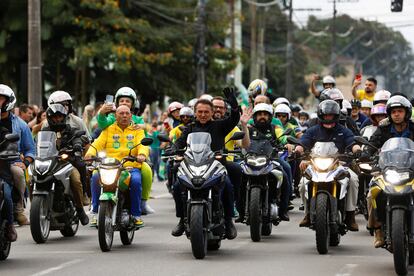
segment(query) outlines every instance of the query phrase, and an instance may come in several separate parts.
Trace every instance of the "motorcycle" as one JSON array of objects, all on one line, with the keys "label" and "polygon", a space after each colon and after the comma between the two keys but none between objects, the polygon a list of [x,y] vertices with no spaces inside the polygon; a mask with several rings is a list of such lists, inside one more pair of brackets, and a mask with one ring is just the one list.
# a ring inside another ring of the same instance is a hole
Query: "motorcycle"
[{"label": "motorcycle", "polygon": [[[280,202],[272,202],[270,195],[280,194],[280,190],[283,180],[283,173],[279,163],[271,158],[274,150],[269,140],[260,140],[254,139],[246,153],[243,160],[240,164],[242,168],[244,181],[247,181],[246,190],[246,199],[245,212],[246,224],[250,226],[250,236],[253,242],[257,242],[261,240],[261,236],[267,236],[271,235],[272,229],[272,225],[278,225],[280,221],[278,214]],[[275,186],[271,186],[272,180],[273,177]]]},{"label": "motorcycle", "polygon": [[[359,213],[363,215],[366,220],[368,220],[368,211],[367,202],[366,198],[368,193],[369,188],[369,184],[372,178],[371,174],[372,170],[372,163],[368,162],[358,162],[359,175],[359,186],[358,193],[357,208]],[[378,127],[371,125],[366,127],[361,130],[361,136],[365,138],[368,141]],[[369,229],[371,235],[373,235],[373,229]]]},{"label": "motorcycle", "polygon": [[[311,224],[310,229],[314,230],[316,235],[316,246],[319,254],[326,254],[328,251],[328,246],[339,246],[341,236],[346,234],[347,230],[345,223],[345,208],[346,198],[350,177],[348,170],[340,164],[340,159],[344,158],[348,159],[353,157],[350,155],[338,153],[338,149],[333,142],[316,142],[309,155],[305,154],[304,159],[310,159],[310,163],[304,172],[304,176],[306,179],[305,190],[306,188],[305,197],[308,203]],[[301,144],[297,139],[289,137],[288,140],[291,144]]]},{"label": "motorcycle", "polygon": [[[177,174],[177,178],[182,189],[183,201],[186,207],[186,212],[184,220],[186,225],[186,235],[190,239],[193,256],[197,259],[203,259],[208,250],[218,250],[221,245],[221,241],[225,236],[225,230],[223,209],[220,198],[220,194],[225,184],[225,179],[227,172],[225,167],[218,161],[226,155],[222,152],[215,153],[210,149],[211,141],[211,137],[209,133],[201,132],[196,132],[188,134],[187,141],[187,149],[185,150],[183,159],[180,164]],[[236,132],[231,138],[231,140],[238,140],[244,137],[244,132]],[[164,142],[169,142],[169,138],[159,135],[159,139]],[[177,154],[183,153],[183,150],[178,150]]]},{"label": "motorcycle", "polygon": [[123,166],[125,162],[133,162],[137,160],[135,156],[131,156],[131,150],[141,145],[147,146],[152,144],[153,140],[150,138],[143,138],[140,143],[131,148],[128,156],[120,160],[114,158],[106,157],[106,152],[97,152],[97,157],[91,158],[84,161],[89,162],[95,162],[95,164],[87,168],[91,170],[97,169],[99,176],[99,182],[101,186],[101,194],[99,198],[98,223],[97,222],[99,244],[102,251],[105,252],[110,251],[113,243],[114,232],[119,230],[121,241],[123,245],[130,245],[134,238],[135,231],[138,230],[135,226],[133,217],[130,212],[130,204],[129,191],[123,181],[129,177],[128,169]]},{"label": "motorcycle", "polygon": [[[58,151],[56,145],[57,136],[55,132],[51,131],[41,131],[38,133],[37,148],[37,154],[34,161],[29,167],[29,174],[32,179],[31,183],[33,190],[33,197],[30,212],[30,228],[32,237],[36,243],[45,243],[49,237],[50,231],[59,230],[64,237],[73,237],[77,232],[79,226],[79,222],[70,185],[70,176],[73,170],[73,166],[68,160],[73,151],[69,146]],[[68,146],[74,138],[78,138],[85,134],[85,131],[77,131],[68,142]]]},{"label": "motorcycle", "polygon": [[[382,229],[385,234],[385,244],[384,248],[393,254],[395,271],[399,275],[407,275],[408,265],[414,264],[414,191],[413,187],[414,183],[414,143],[410,138],[390,138],[381,148],[378,157],[378,166],[374,168],[370,191],[372,196],[372,205],[374,209],[376,217],[382,224]],[[375,147],[362,139],[358,140],[368,146]]]},{"label": "motorcycle", "polygon": [[[6,216],[4,192],[4,186],[8,184],[2,179],[0,179],[0,261],[7,259],[9,255],[11,247],[11,243],[6,237],[6,226],[7,220]],[[0,148],[4,148],[0,153],[0,163],[2,168],[5,168],[5,166],[9,166],[9,162],[14,160],[19,159],[20,155],[17,151],[17,145],[13,150],[8,147],[13,143],[18,142],[19,138],[18,134],[6,134],[4,140],[0,144]]]}]

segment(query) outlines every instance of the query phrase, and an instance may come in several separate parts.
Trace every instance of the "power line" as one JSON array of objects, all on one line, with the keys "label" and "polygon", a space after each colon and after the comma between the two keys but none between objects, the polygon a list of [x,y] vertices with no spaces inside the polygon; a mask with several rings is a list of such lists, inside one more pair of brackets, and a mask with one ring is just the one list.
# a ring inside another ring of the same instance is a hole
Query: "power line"
[{"label": "power line", "polygon": [[252,5],[259,7],[268,7],[272,6],[277,5],[280,3],[280,0],[276,0],[265,3],[262,3],[250,0],[242,0],[245,2]]}]

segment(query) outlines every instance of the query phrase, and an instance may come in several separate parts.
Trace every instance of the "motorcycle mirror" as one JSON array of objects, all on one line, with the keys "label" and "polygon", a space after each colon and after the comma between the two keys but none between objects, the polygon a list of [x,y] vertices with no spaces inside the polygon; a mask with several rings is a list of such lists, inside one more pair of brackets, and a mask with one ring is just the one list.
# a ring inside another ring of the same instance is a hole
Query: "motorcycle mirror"
[{"label": "motorcycle mirror", "polygon": [[81,136],[86,134],[86,132],[82,130],[79,130],[74,133],[74,137],[81,137]]},{"label": "motorcycle mirror", "polygon": [[141,144],[145,146],[148,146],[152,144],[153,143],[153,139],[148,137],[145,138],[144,137],[141,141]]},{"label": "motorcycle mirror", "polygon": [[245,134],[244,132],[235,132],[230,139],[231,140],[240,140],[244,138]]},{"label": "motorcycle mirror", "polygon": [[6,134],[4,138],[6,141],[11,142],[17,142],[19,139],[19,135],[17,134]]},{"label": "motorcycle mirror", "polygon": [[282,136],[287,136],[291,135],[293,130],[291,128],[288,128],[283,132]]},{"label": "motorcycle mirror", "polygon": [[157,137],[161,142],[171,142],[171,141],[167,135],[165,134],[158,134]]},{"label": "motorcycle mirror", "polygon": [[366,145],[373,148],[373,149],[377,150],[379,149],[366,140],[366,138],[359,136],[355,136],[354,139],[356,142],[361,144]]},{"label": "motorcycle mirror", "polygon": [[297,138],[290,136],[288,136],[287,139],[288,143],[296,145],[300,145],[302,146],[301,142]]}]

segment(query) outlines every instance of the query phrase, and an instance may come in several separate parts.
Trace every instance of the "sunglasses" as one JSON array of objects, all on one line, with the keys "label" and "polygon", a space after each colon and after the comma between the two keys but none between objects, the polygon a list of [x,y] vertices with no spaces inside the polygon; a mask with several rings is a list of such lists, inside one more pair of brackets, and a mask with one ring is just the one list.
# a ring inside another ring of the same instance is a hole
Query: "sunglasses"
[{"label": "sunglasses", "polygon": [[287,115],[285,114],[276,114],[276,117],[287,118]]}]

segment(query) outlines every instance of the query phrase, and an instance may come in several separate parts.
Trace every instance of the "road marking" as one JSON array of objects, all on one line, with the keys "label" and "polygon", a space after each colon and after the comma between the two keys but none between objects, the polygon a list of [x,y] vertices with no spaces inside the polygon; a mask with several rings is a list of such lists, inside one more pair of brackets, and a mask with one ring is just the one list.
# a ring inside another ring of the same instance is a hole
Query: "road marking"
[{"label": "road marking", "polygon": [[173,196],[169,193],[166,193],[158,195],[151,197],[154,199],[169,198],[170,198]]},{"label": "road marking", "polygon": [[343,267],[342,267],[340,271],[335,275],[338,276],[348,276],[352,275],[353,270],[359,265],[356,264],[347,264]]},{"label": "road marking", "polygon": [[52,267],[50,268],[39,272],[31,275],[32,276],[40,276],[44,275],[60,270],[64,268],[80,262],[83,260],[79,259],[74,259],[74,260],[67,262],[55,267]]},{"label": "road marking", "polygon": [[[41,253],[44,254],[92,254],[97,252],[95,251],[45,251]],[[38,252],[27,252],[24,254],[29,254],[38,255]]]}]

